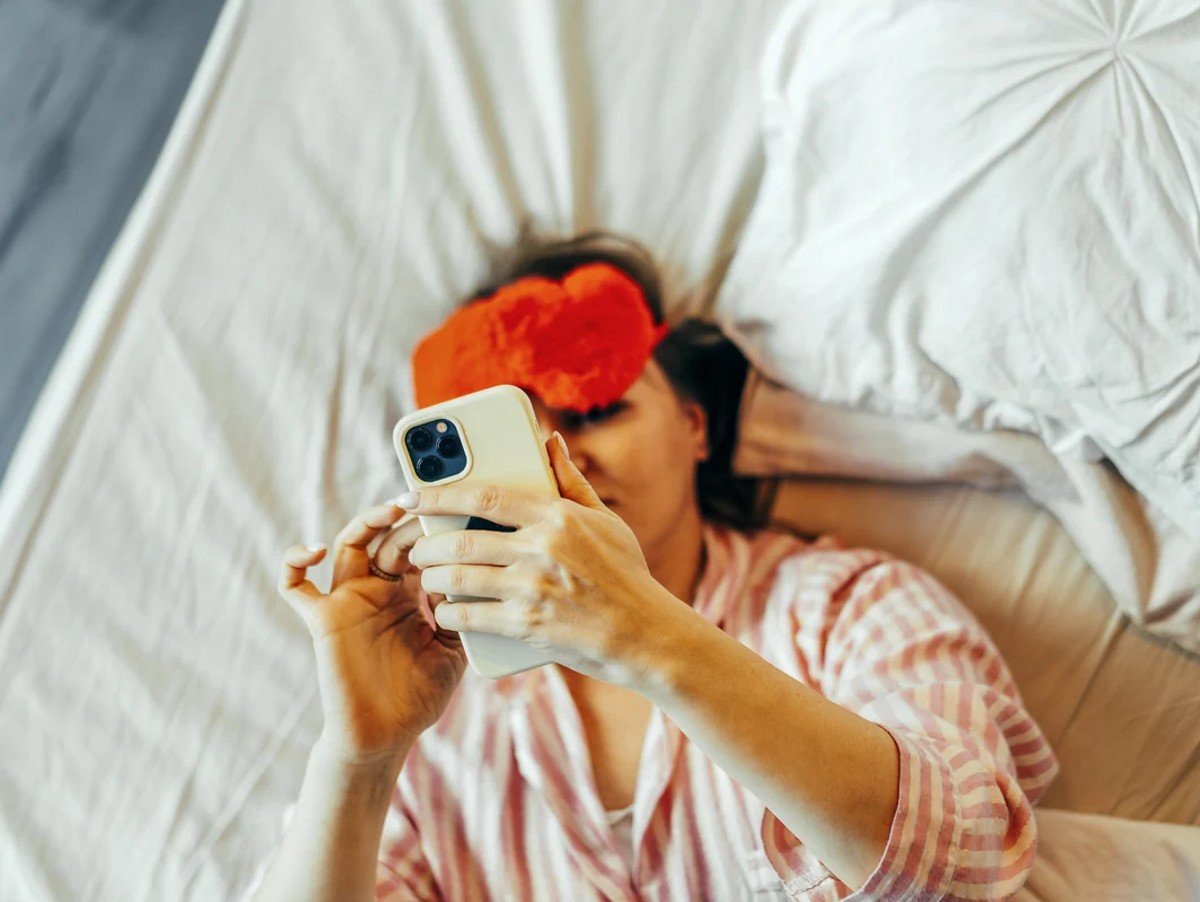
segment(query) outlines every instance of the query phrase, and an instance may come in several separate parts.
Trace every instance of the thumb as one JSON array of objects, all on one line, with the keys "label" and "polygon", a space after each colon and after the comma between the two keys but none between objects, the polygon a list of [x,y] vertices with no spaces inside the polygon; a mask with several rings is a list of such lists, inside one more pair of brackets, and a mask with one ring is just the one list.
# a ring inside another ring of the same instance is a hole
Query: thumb
[{"label": "thumb", "polygon": [[571,461],[566,446],[565,441],[556,430],[546,444],[548,453],[561,496],[589,508],[600,510],[606,509],[596,493],[583,475]]}]

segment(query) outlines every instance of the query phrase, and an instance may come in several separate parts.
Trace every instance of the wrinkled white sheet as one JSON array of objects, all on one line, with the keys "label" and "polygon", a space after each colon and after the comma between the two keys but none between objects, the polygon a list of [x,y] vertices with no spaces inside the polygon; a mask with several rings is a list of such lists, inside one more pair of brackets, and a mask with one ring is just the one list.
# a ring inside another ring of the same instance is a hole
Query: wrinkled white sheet
[{"label": "wrinkled white sheet", "polygon": [[280,810],[297,792],[305,755],[320,725],[310,651],[302,627],[273,590],[279,555],[293,541],[329,541],[357,508],[393,496],[401,486],[389,433],[407,400],[407,351],[482,274],[483,242],[506,243],[523,215],[566,232],[598,223],[639,236],[663,257],[672,290],[704,282],[730,252],[760,172],[756,78],[762,45],[781,4],[775,2],[415,3],[365,0],[321,4],[230,0],[161,161],[87,303],[14,458],[0,501],[0,895],[23,899],[231,899],[275,841]]},{"label": "wrinkled white sheet", "polygon": [[[1110,583],[1119,602],[1144,625],[1195,649],[1200,639],[1200,214],[1200,2],[1019,0],[986,9],[949,0],[882,0],[872,3],[792,2],[770,42],[762,76],[766,164],[763,187],[720,295],[718,307],[752,357],[776,380],[816,401],[974,431],[1007,430],[1037,436],[1057,459],[1070,491],[1051,505]],[[1148,502],[1125,504],[1099,458],[1107,457]],[[1126,544],[1121,564],[1105,567],[1115,539]],[[1034,479],[1026,487],[1043,498],[1044,488]]]}]

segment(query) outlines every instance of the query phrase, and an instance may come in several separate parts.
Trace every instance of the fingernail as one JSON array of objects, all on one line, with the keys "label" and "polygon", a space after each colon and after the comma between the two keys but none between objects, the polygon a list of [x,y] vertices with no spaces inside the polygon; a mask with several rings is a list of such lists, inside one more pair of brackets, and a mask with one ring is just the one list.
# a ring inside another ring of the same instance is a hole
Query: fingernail
[{"label": "fingernail", "polygon": [[398,507],[405,509],[410,509],[419,505],[419,493],[408,491],[396,497],[393,503]]},{"label": "fingernail", "polygon": [[554,431],[554,436],[558,443],[560,448],[568,460],[570,460],[570,453],[563,437],[558,431]]},{"label": "fingernail", "polygon": [[312,553],[316,553],[325,549],[325,545],[321,543],[311,544],[306,546],[307,550]]}]

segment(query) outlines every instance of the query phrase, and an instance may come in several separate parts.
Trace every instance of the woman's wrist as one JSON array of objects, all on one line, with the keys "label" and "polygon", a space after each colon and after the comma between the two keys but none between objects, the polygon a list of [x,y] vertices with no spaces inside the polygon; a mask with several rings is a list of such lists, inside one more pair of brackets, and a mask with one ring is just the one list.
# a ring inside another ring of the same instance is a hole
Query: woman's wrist
[{"label": "woman's wrist", "polygon": [[349,756],[333,737],[323,736],[312,746],[297,805],[279,850],[254,900],[371,899],[382,830],[407,749],[379,756]]},{"label": "woman's wrist", "polygon": [[624,662],[634,681],[629,687],[659,706],[676,693],[683,671],[697,665],[696,649],[701,648],[709,632],[716,629],[690,606],[674,596],[656,581],[646,600],[645,610],[656,612],[651,620],[640,628],[637,640],[628,643]]},{"label": "woman's wrist", "polygon": [[309,769],[317,771],[326,782],[337,785],[346,790],[375,790],[377,794],[388,800],[412,743],[394,749],[372,754],[356,753],[339,743],[333,738],[323,733],[314,744],[309,756]]}]

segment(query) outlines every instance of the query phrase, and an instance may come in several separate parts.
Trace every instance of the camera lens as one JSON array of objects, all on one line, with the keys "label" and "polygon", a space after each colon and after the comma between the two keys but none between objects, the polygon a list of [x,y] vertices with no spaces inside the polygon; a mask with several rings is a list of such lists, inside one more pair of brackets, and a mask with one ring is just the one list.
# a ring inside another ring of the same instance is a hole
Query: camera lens
[{"label": "camera lens", "polygon": [[442,473],[443,467],[442,461],[438,458],[434,456],[426,456],[417,463],[417,471],[420,477],[427,481],[431,481],[435,479]]},{"label": "camera lens", "polygon": [[409,431],[407,435],[407,443],[413,450],[420,451],[428,450],[433,445],[433,437],[427,429],[418,427]]},{"label": "camera lens", "polygon": [[461,452],[461,444],[455,436],[450,435],[446,435],[439,440],[437,446],[437,453],[443,457],[452,458],[458,456]]}]

